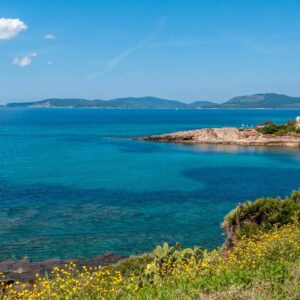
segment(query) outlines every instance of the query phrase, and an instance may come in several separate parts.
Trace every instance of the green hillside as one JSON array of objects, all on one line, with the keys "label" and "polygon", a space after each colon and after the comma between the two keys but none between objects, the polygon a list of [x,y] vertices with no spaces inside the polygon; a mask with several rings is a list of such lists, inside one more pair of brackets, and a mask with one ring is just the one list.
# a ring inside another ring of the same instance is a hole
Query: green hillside
[{"label": "green hillside", "polygon": [[188,104],[188,107],[191,108],[211,108],[216,106],[216,103],[208,101],[198,101]]},{"label": "green hillside", "polygon": [[278,94],[272,93],[268,93],[264,94],[258,94],[243,96],[235,97],[224,103],[220,105],[220,107],[227,108],[300,108],[300,97],[292,97],[285,95]]},{"label": "green hillside", "polygon": [[34,102],[14,103],[10,103],[6,105],[9,107],[58,107],[85,108],[124,108],[185,108],[187,104],[177,101],[164,99],[152,97],[143,97],[139,98],[130,97],[126,98],[120,98],[109,100],[101,100],[69,99],[48,99],[40,101]]}]

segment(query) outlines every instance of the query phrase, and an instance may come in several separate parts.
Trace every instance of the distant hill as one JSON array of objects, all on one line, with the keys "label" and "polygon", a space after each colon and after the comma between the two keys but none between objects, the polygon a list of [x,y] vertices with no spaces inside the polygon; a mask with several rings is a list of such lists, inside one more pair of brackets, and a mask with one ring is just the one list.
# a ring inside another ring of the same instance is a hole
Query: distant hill
[{"label": "distant hill", "polygon": [[215,107],[217,104],[213,102],[207,101],[197,101],[192,103],[191,103],[187,105],[190,108],[202,108]]},{"label": "distant hill", "polygon": [[[118,98],[110,100],[99,100],[71,99],[47,99],[40,101],[33,102],[13,103],[8,103],[6,107],[36,107],[53,108],[57,107],[62,108],[162,108],[190,108],[190,104],[188,104],[178,101],[174,100],[170,100],[153,97],[142,97],[138,98],[132,97],[126,98]],[[215,105],[214,103],[205,101],[199,101],[192,104],[192,108],[199,108],[208,106]]]},{"label": "distant hill", "polygon": [[13,103],[9,103],[8,102],[7,107],[43,107],[47,108],[54,107],[92,107],[96,105],[98,106],[103,101],[99,100],[91,100],[91,101],[83,99],[47,99],[43,100],[34,102],[27,102]]},{"label": "distant hill", "polygon": [[195,108],[300,108],[300,97],[292,97],[285,95],[270,93],[266,93],[264,94],[258,94],[235,97],[221,104],[208,101],[198,101],[188,104],[180,101],[151,97],[138,97],[118,98],[110,100],[103,100],[97,99],[93,100],[79,99],[46,99],[41,101],[17,103],[8,103],[6,107],[29,107],[60,108],[155,108],[159,109],[176,108],[186,109]]},{"label": "distant hill", "polygon": [[258,94],[243,96],[236,97],[231,99],[223,104],[219,105],[219,107],[224,108],[300,108],[300,97],[292,97],[285,95],[281,94],[269,93],[264,94]]},{"label": "distant hill", "polygon": [[128,98],[119,98],[106,101],[104,102],[110,106],[114,107],[131,108],[185,108],[186,104],[179,101],[163,99],[159,98],[151,97],[146,97],[136,98],[130,97]]}]

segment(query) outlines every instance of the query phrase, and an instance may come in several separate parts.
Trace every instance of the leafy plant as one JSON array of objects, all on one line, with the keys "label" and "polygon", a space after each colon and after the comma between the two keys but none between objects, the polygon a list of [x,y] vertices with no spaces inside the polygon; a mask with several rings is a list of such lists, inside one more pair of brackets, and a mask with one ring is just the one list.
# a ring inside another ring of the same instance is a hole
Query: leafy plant
[{"label": "leafy plant", "polygon": [[181,243],[176,243],[175,246],[170,247],[167,243],[164,243],[163,246],[157,246],[153,253],[154,253],[153,261],[146,266],[145,270],[141,273],[140,278],[139,286],[143,286],[145,282],[148,283],[150,282],[153,283],[161,282],[166,277],[174,275],[174,271],[179,267],[179,265],[183,266],[189,263],[192,258],[198,263],[203,257],[203,251],[199,247],[195,246],[194,249],[188,248],[183,249]]},{"label": "leafy plant", "polygon": [[267,121],[257,126],[257,131],[263,134],[271,134],[277,136],[293,135],[297,135],[300,134],[300,129],[296,127],[296,121],[294,120],[290,120],[283,124],[276,124],[275,122],[271,121]]},{"label": "leafy plant", "polygon": [[260,230],[266,231],[271,230],[274,226],[279,227],[286,224],[291,224],[300,221],[300,191],[296,191],[291,194],[291,196],[284,199],[278,198],[260,198],[253,202],[247,202],[240,204],[226,216],[225,215],[224,221],[221,226],[227,232],[227,245],[232,246],[237,238],[244,236],[250,236]]}]

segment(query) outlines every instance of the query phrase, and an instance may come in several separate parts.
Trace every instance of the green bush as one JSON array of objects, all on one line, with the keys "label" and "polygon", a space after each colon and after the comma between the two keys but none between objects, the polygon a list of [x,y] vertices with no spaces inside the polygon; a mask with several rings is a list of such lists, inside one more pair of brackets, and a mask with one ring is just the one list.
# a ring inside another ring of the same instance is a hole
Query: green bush
[{"label": "green bush", "polygon": [[238,237],[245,236],[249,236],[260,230],[266,231],[271,229],[275,226],[280,227],[285,224],[289,224],[300,221],[300,191],[296,191],[291,194],[291,196],[284,199],[280,198],[260,198],[253,202],[247,202],[240,204],[226,216],[222,225],[223,228],[226,232],[228,238],[227,243],[230,247]]},{"label": "green bush", "polygon": [[277,136],[292,135],[296,135],[300,134],[300,129],[296,128],[296,121],[292,120],[290,120],[286,122],[288,123],[282,124],[276,124],[275,122],[271,121],[264,122],[264,123],[257,127],[257,131],[261,133],[262,134],[271,134]]}]

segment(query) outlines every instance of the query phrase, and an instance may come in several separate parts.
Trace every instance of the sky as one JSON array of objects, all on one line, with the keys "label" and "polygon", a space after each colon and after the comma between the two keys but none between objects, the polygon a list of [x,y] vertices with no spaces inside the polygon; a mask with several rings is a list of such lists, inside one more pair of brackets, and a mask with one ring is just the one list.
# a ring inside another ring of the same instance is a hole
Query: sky
[{"label": "sky", "polygon": [[31,101],[54,98],[110,99],[120,97],[129,97],[152,96],[189,102],[204,100],[222,102],[235,96],[269,92],[282,93],[300,97],[300,0],[225,0],[221,1],[207,0],[67,0],[0,0],[0,103]]}]

